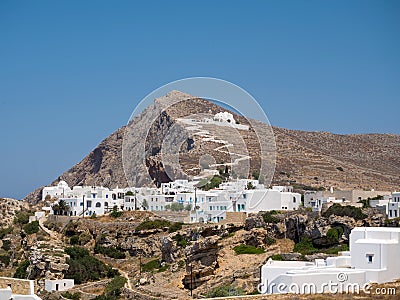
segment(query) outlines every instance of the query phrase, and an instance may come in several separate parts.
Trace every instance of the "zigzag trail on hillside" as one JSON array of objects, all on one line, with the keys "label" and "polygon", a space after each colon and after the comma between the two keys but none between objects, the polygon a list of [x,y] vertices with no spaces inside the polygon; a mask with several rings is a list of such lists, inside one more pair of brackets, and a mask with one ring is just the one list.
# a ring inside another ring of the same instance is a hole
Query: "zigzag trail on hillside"
[{"label": "zigzag trail on hillside", "polygon": [[[400,144],[400,135],[390,134],[367,134],[347,135],[322,132],[310,132],[272,127],[276,146],[276,167],[272,184],[302,184],[315,187],[350,189],[398,190],[400,185],[400,152],[398,148]],[[207,153],[215,158],[217,165],[250,163],[250,175],[260,167],[260,149],[258,139],[253,130],[239,130],[227,132],[227,128],[220,126],[211,131],[203,124],[201,128],[193,128],[194,147],[188,151],[183,144],[179,153],[179,164],[184,171],[194,175],[199,168],[199,158]],[[57,184],[61,177],[71,186],[78,185],[102,185],[110,188],[128,185],[122,162],[122,146],[127,127],[122,127],[105,139],[80,162],[64,173],[49,185]],[[150,126],[146,141],[147,147],[146,160],[152,168],[141,168],[139,172],[148,172],[157,183],[165,182],[169,179],[163,168],[161,152],[151,153],[151,149],[161,149],[163,139],[178,120],[188,115],[205,114],[211,115],[228,110],[209,101],[191,96],[190,100],[180,102],[167,108],[156,122]],[[41,198],[41,187],[24,198],[31,203],[37,203]],[[247,118],[231,112],[235,119],[242,124],[249,124]],[[163,97],[168,101],[175,97],[183,97],[183,93],[175,92]],[[141,123],[141,114],[133,119]],[[141,165],[141,162],[132,162],[132,166]],[[245,147],[238,146],[234,143],[244,143]],[[242,148],[247,151],[236,151]]]}]

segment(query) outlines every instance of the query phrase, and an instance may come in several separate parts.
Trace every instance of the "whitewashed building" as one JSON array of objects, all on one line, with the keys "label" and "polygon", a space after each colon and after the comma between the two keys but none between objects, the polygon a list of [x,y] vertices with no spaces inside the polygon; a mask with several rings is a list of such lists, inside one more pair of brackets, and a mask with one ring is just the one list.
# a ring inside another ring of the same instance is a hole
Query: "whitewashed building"
[{"label": "whitewashed building", "polygon": [[265,294],[286,293],[295,293],[299,294],[316,293],[322,293],[353,292],[361,290],[366,287],[368,283],[384,283],[400,279],[400,260],[395,258],[400,251],[400,228],[376,227],[359,227],[352,230],[350,236],[350,251],[342,252],[338,257],[328,257],[326,260],[318,259],[313,262],[295,261],[276,261],[269,259],[266,264],[261,267],[261,278],[260,291]]},{"label": "whitewashed building", "polygon": [[400,204],[400,192],[393,192],[392,195],[391,199],[387,202],[387,217],[390,219],[399,218],[400,216],[400,210],[399,212]]},{"label": "whitewashed building", "polygon": [[49,292],[56,291],[66,291],[74,287],[74,279],[62,279],[52,280],[46,279],[45,282],[45,290]]},{"label": "whitewashed building", "polygon": [[360,190],[336,190],[331,186],[330,190],[324,191],[306,191],[304,195],[304,207],[308,207],[313,209],[313,211],[321,211],[323,205],[331,203],[338,203],[344,205],[363,206],[358,202],[369,198],[384,197],[389,197],[392,193],[388,191],[378,191],[372,190],[368,191]]},{"label": "whitewashed building", "polygon": [[256,180],[245,179],[221,183],[218,188],[207,191],[202,190],[196,187],[199,181],[177,180],[173,182],[161,184],[161,188],[151,188],[147,187],[137,188],[112,189],[94,186],[75,186],[71,189],[63,180],[56,187],[46,187],[43,191],[43,200],[48,194],[52,198],[56,198],[58,202],[63,201],[70,207],[64,214],[78,217],[82,216],[103,215],[111,211],[115,207],[119,210],[136,210],[165,211],[173,203],[180,204],[182,208],[191,210],[190,218],[191,222],[218,222],[226,219],[226,212],[253,212],[273,210],[296,210],[301,203],[301,195],[293,192],[291,187],[276,186],[271,189],[267,189]]}]

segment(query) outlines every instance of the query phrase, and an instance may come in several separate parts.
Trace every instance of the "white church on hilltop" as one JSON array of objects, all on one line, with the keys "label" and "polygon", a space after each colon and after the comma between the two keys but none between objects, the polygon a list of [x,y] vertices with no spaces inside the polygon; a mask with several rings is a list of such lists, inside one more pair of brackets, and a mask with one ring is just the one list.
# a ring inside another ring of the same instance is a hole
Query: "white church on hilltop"
[{"label": "white church on hilltop", "polygon": [[261,277],[260,292],[264,294],[294,293],[299,294],[319,293],[358,292],[369,288],[369,283],[385,283],[400,279],[400,259],[397,257],[400,252],[400,228],[376,227],[359,227],[352,230],[350,236],[350,251],[341,252],[338,257],[328,257],[326,260],[318,259],[313,262],[295,261],[275,261],[270,259],[262,266],[261,273]]}]

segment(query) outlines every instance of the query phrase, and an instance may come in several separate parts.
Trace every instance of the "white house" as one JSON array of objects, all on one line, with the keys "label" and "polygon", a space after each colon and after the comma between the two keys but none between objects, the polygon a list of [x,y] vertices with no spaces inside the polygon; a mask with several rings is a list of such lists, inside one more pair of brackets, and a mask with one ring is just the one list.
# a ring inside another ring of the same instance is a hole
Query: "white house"
[{"label": "white house", "polygon": [[90,216],[94,214],[98,216],[108,213],[115,207],[119,210],[137,210],[164,211],[173,203],[178,203],[191,208],[190,222],[217,222],[226,219],[226,212],[253,212],[273,210],[296,210],[301,203],[301,195],[293,192],[291,187],[275,186],[271,189],[267,189],[256,180],[248,179],[241,179],[234,181],[221,183],[219,188],[207,191],[203,191],[196,187],[197,181],[179,180],[161,184],[160,188],[143,187],[139,188],[132,187],[123,189],[119,188],[111,189],[100,186],[75,186],[71,189],[64,181],[60,182],[57,186],[44,188],[44,199],[48,194],[52,198],[56,198],[58,202],[63,201],[69,206],[67,214],[71,216]]},{"label": "white house", "polygon": [[313,262],[293,261],[276,261],[269,259],[266,264],[261,267],[261,278],[260,291],[265,294],[286,293],[296,293],[300,294],[313,293],[317,293],[356,292],[366,288],[368,283],[386,283],[400,278],[400,260],[395,258],[400,251],[400,228],[374,227],[359,227],[352,230],[350,236],[350,251],[343,252],[340,256],[334,257],[328,257],[326,260],[318,259]]},{"label": "white house", "polygon": [[379,196],[383,197],[390,196],[391,193],[388,191],[377,191],[373,190],[369,191],[359,190],[335,190],[331,186],[330,190],[324,191],[309,191],[305,192],[304,197],[304,206],[312,208],[315,211],[320,211],[323,205],[327,203],[339,203],[343,205],[351,205],[358,206],[360,205],[359,201],[364,200],[370,198],[375,198]]},{"label": "white house", "polygon": [[400,204],[400,192],[394,192],[389,200],[386,205],[386,209],[387,217],[390,219],[392,219],[400,217],[400,210],[399,212]]},{"label": "white house", "polygon": [[[274,187],[271,189],[265,189],[263,185],[258,184],[257,180],[242,179],[235,182],[229,182],[221,184],[219,189],[207,191],[197,191],[196,196],[195,209],[191,211],[190,218],[191,222],[217,222],[226,219],[226,212],[253,212],[277,210],[285,210],[289,211],[298,209],[301,203],[301,195],[297,193],[293,193],[291,187]],[[247,189],[249,182],[255,189]],[[194,194],[188,195],[190,201],[194,198]]]},{"label": "white house", "polygon": [[74,279],[66,279],[50,280],[46,279],[45,282],[45,290],[50,292],[55,291],[65,291],[70,289],[74,287]]}]

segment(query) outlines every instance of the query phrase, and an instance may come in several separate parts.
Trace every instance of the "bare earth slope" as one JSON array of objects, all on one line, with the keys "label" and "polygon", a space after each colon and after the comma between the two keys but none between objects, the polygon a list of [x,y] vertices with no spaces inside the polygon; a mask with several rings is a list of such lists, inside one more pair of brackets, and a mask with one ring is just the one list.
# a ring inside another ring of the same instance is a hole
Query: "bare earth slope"
[{"label": "bare earth slope", "polygon": [[[398,148],[400,144],[400,135],[384,134],[341,135],[324,132],[309,132],[285,129],[274,127],[277,161],[273,183],[286,184],[303,184],[316,187],[328,187],[388,190],[396,190],[400,185],[400,152]],[[76,185],[101,185],[109,187],[126,186],[127,182],[122,165],[122,145],[125,127],[117,130],[98,145],[87,157],[60,176],[64,180],[71,186]],[[160,160],[160,147],[162,143],[162,137],[182,116],[182,112],[195,114],[204,113],[213,114],[226,110],[211,102],[196,98],[191,100],[181,102],[175,106],[168,108],[152,126],[146,139],[146,162],[148,166],[147,171],[156,183],[168,181],[168,177]],[[223,151],[215,152],[216,146],[220,146],[211,141],[202,140],[196,134],[190,147],[183,147],[180,156],[180,163],[183,170],[194,170],[198,164],[198,158],[211,150],[217,159],[217,163],[230,161]],[[249,151],[249,163],[251,171],[259,169],[260,153],[259,144],[252,130],[239,132]],[[41,187],[24,198],[30,202],[37,202],[41,197]],[[246,119],[233,113],[235,118],[242,124],[246,124]],[[169,97],[176,95],[182,96],[179,92],[172,92]],[[58,179],[51,184],[58,183]]]}]

